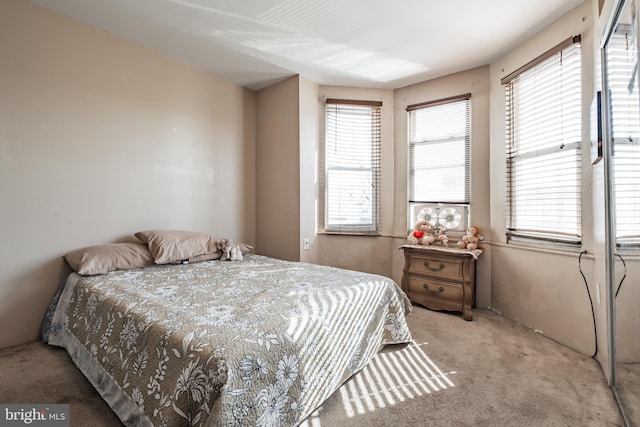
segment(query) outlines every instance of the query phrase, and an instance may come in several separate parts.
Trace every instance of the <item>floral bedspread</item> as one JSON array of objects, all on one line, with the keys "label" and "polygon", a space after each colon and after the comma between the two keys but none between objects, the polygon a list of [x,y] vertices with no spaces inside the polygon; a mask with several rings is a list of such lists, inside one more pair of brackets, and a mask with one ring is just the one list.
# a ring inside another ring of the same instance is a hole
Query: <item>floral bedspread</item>
[{"label": "floral bedspread", "polygon": [[74,361],[126,425],[294,426],[303,421],[348,378],[367,364],[376,352],[386,344],[409,342],[411,338],[405,319],[412,306],[396,283],[386,277],[323,266],[283,261],[250,254],[241,262],[214,261],[113,272],[98,276],[80,276],[72,272],[55,305],[51,322],[46,328],[45,339],[51,344],[65,347]]}]

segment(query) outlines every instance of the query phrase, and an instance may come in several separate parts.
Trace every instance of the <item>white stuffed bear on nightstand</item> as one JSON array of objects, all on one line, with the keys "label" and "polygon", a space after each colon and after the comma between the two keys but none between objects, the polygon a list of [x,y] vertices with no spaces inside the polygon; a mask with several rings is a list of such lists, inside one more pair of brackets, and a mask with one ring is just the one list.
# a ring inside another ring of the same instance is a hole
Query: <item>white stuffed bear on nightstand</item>
[{"label": "white stuffed bear on nightstand", "polygon": [[427,246],[431,244],[436,240],[433,234],[433,226],[429,222],[425,221],[418,221],[412,230],[407,237],[408,243],[412,245],[423,245]]}]

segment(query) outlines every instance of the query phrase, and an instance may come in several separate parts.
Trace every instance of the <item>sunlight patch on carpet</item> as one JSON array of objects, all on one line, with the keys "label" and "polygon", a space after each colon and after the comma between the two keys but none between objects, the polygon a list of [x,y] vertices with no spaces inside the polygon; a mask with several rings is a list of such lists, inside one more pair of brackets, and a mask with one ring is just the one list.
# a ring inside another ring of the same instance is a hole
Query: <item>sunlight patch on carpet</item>
[{"label": "sunlight patch on carpet", "polygon": [[349,418],[389,406],[425,395],[444,390],[455,386],[448,376],[456,372],[445,373],[428,357],[419,344],[412,341],[409,345],[399,350],[378,353],[372,361],[362,370],[341,387],[339,391],[346,413]]}]

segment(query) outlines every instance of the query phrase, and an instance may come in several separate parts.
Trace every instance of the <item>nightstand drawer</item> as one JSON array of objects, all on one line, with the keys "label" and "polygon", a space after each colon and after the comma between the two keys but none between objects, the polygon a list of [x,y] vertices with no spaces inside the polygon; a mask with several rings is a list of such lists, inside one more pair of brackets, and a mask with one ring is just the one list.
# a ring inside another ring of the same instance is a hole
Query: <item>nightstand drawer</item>
[{"label": "nightstand drawer", "polygon": [[407,294],[420,295],[430,298],[435,298],[458,302],[462,301],[463,295],[463,288],[461,283],[453,283],[441,281],[424,277],[409,275]]},{"label": "nightstand drawer", "polygon": [[475,303],[475,269],[477,257],[481,251],[474,253],[456,248],[412,245],[403,245],[405,262],[401,285],[411,301],[415,302],[433,310],[440,310],[461,311],[464,320],[473,320],[472,308]]},{"label": "nightstand drawer", "polygon": [[409,273],[423,274],[442,278],[456,280],[463,280],[463,268],[464,260],[453,260],[422,257],[414,255],[410,257]]}]

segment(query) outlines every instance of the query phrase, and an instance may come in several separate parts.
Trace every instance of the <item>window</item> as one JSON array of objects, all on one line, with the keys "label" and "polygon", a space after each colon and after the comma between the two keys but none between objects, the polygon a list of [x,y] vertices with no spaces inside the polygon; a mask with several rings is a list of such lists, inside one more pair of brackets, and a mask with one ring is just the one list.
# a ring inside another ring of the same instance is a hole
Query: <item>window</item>
[{"label": "window", "polygon": [[612,36],[607,51],[607,74],[611,108],[611,121],[613,149],[612,161],[614,190],[616,234],[616,241],[619,246],[640,246],[640,172],[637,167],[640,163],[640,112],[638,88],[636,64],[636,46],[631,28],[618,24],[616,31]]},{"label": "window", "polygon": [[460,96],[408,106],[409,162],[409,199],[410,225],[419,220],[427,220],[438,230],[440,224],[448,230],[465,230],[468,222],[468,207],[470,200],[470,93]]},{"label": "window", "polygon": [[507,191],[506,226],[508,240],[521,238],[542,240],[572,244],[579,244],[581,240],[581,61],[580,35],[565,41],[502,80],[506,88],[506,187]]},{"label": "window", "polygon": [[379,206],[380,182],[380,153],[381,139],[380,128],[381,102],[359,101],[328,99],[326,103],[325,131],[323,157],[324,171],[320,188],[323,192],[324,208],[324,222],[325,232],[331,232],[349,234],[379,234],[380,214]]}]

